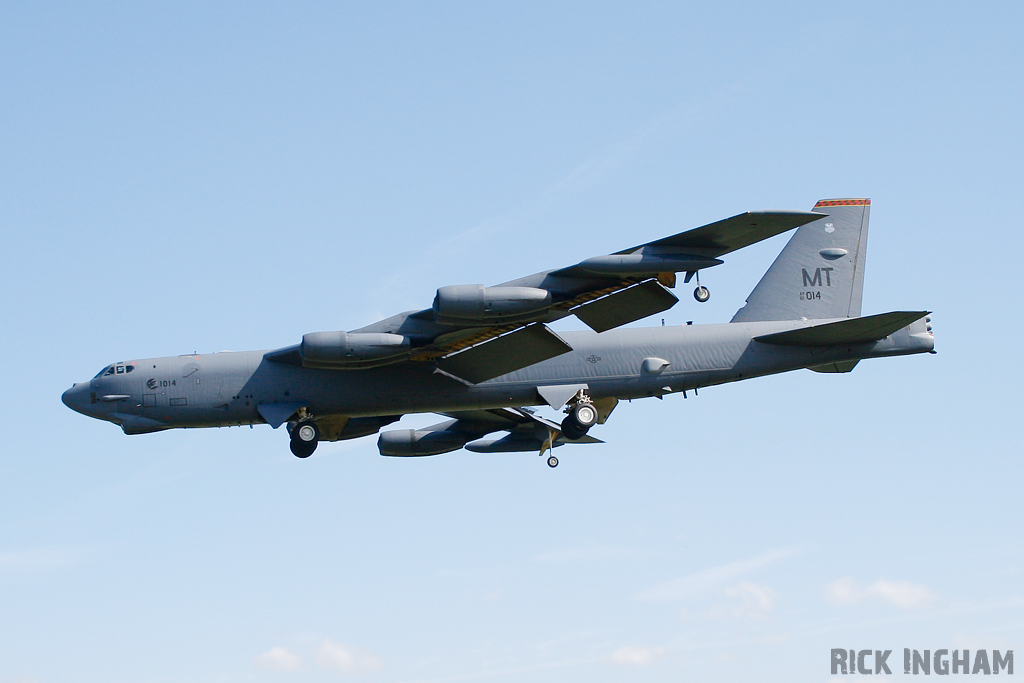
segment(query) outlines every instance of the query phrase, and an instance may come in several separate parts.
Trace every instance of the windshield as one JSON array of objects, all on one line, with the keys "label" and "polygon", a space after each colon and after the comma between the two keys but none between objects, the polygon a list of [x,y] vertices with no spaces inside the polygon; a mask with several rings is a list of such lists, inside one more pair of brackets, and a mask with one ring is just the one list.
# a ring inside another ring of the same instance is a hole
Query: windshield
[{"label": "windshield", "polygon": [[96,379],[108,375],[129,373],[134,370],[134,364],[125,365],[124,363],[117,363],[119,364],[110,365],[101,370],[93,379]]}]

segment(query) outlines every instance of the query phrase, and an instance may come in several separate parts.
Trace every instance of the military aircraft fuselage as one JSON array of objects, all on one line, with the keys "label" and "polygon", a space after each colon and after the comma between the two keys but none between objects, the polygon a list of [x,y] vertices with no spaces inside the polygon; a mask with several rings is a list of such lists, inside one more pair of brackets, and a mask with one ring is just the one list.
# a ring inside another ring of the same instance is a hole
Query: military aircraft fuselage
[{"label": "military aircraft fuselage", "polygon": [[63,394],[64,403],[80,413],[119,424],[129,435],[182,427],[221,427],[265,423],[268,409],[276,408],[288,414],[302,407],[311,415],[342,415],[354,418],[428,412],[443,412],[543,404],[537,388],[585,383],[590,397],[644,398],[810,367],[820,367],[868,358],[930,352],[934,339],[923,318],[880,340],[839,346],[789,346],[766,343],[754,338],[811,326],[807,321],[778,321],[617,329],[598,334],[590,331],[562,332],[561,337],[572,346],[573,351],[473,386],[436,371],[431,363],[405,363],[359,370],[315,369],[274,362],[264,357],[267,351],[227,352],[136,360],[112,365],[88,382],[77,383]]},{"label": "military aircraft fuselage", "polygon": [[[383,456],[434,455],[463,448],[478,453],[548,451],[566,444],[601,443],[587,432],[606,421],[619,400],[653,397],[803,368],[824,372],[849,372],[862,359],[933,351],[929,311],[897,311],[861,316],[870,199],[843,198],[817,201],[813,211],[749,212],[630,248],[492,286],[466,284],[438,287],[431,307],[400,313],[355,330],[305,333],[300,343],[272,350],[169,357],[117,363],[65,392],[62,400],[76,411],[118,424],[128,435],[178,428],[287,424],[292,454],[308,458],[319,443],[371,435],[408,413],[441,413],[446,421],[420,429],[393,429],[381,432],[377,447]],[[699,271],[722,264],[723,255],[795,228],[795,233],[728,324],[641,328],[626,326],[669,309],[680,301],[671,289],[695,279],[694,300],[705,303],[711,292],[700,283]],[[549,326],[573,315],[591,330],[557,333]],[[566,413],[559,423],[531,409],[542,404]],[[551,454],[546,463],[555,468],[559,459]]]}]

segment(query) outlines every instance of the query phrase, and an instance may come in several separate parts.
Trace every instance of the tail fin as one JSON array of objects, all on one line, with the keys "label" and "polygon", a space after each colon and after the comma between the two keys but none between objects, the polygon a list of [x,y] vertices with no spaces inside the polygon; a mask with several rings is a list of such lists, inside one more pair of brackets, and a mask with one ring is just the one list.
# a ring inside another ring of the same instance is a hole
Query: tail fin
[{"label": "tail fin", "polygon": [[870,199],[835,199],[818,201],[813,211],[829,214],[823,218],[800,227],[748,297],[746,305],[737,312],[731,322],[856,317],[860,315],[870,206]]}]

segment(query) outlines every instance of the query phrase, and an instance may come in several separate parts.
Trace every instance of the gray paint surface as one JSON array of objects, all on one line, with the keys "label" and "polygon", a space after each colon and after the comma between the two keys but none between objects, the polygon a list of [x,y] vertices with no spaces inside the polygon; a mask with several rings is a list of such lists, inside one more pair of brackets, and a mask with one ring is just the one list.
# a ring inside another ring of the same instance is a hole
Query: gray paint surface
[{"label": "gray paint surface", "polygon": [[[934,342],[925,312],[878,315],[890,327],[882,328],[859,316],[869,204],[866,200],[842,200],[845,204],[815,207],[829,216],[801,226],[732,321],[724,324],[562,332],[567,351],[494,378],[474,383],[438,370],[445,356],[409,358],[376,366],[344,369],[304,366],[294,347],[268,351],[230,352],[135,360],[110,366],[92,380],[76,384],[62,396],[67,406],[86,415],[119,424],[128,435],[184,427],[216,427],[268,423],[275,427],[306,417],[321,423],[321,440],[368,435],[405,413],[444,413],[454,418],[421,432],[458,432],[460,437],[432,436],[431,453],[452,450],[494,431],[508,431],[514,439],[479,442],[474,448],[529,450],[528,445],[553,447],[567,441],[555,425],[534,416],[526,407],[567,400],[582,388],[595,405],[614,400],[650,397],[804,368],[850,370],[861,359],[931,352]],[[431,324],[422,311],[389,319],[363,331],[398,333],[407,329],[430,330]],[[486,339],[471,351],[494,363],[503,340],[523,338],[510,335],[489,342],[487,326],[460,334],[481,334]],[[422,437],[400,430],[381,439],[381,449],[400,451],[404,442]],[[420,348],[437,348],[437,334]],[[351,419],[359,427],[344,432]],[[528,347],[518,355],[532,357]]]}]

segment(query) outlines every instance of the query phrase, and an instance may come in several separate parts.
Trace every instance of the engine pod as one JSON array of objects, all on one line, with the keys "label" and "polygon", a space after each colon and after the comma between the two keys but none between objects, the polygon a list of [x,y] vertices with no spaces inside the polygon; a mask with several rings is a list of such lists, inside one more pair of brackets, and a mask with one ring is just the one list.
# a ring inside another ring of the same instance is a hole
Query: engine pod
[{"label": "engine pod", "polygon": [[305,364],[316,366],[343,366],[347,364],[388,358],[403,355],[408,349],[411,341],[405,336],[386,333],[349,333],[341,331],[311,333],[304,335],[300,348],[300,354]]},{"label": "engine pod", "polygon": [[441,323],[450,322],[460,324],[469,321],[481,321],[494,322],[506,319],[520,319],[525,318],[549,308],[552,302],[551,291],[532,287],[487,287],[478,284],[447,286],[438,289],[434,300],[433,307],[436,321]]},{"label": "engine pod", "polygon": [[432,431],[422,430],[405,429],[401,430],[393,430],[381,433],[378,440],[378,447],[381,455],[402,457],[429,456],[457,450],[463,447],[468,440],[466,435],[452,431],[442,430]]}]

